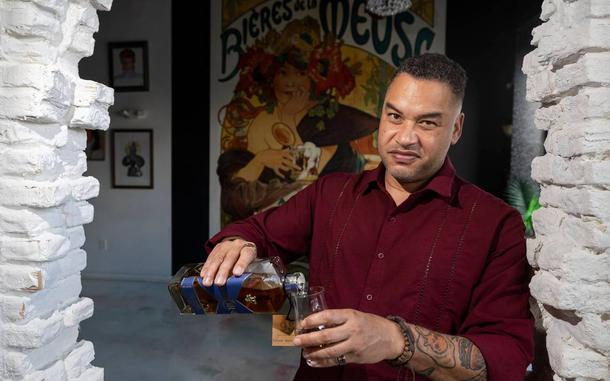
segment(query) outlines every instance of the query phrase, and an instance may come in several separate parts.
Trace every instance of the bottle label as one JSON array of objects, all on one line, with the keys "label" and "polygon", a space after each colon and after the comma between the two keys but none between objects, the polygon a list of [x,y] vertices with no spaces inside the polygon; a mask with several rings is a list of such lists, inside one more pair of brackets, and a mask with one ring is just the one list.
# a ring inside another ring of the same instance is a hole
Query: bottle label
[{"label": "bottle label", "polygon": [[202,291],[216,300],[216,314],[243,313],[252,313],[253,311],[237,300],[242,284],[251,274],[244,274],[240,276],[230,276],[226,284],[222,286],[213,285],[209,287],[205,286],[201,277],[187,277],[182,280],[181,285],[181,294],[187,304],[190,306],[193,313],[200,315],[206,313],[200,302],[200,298],[196,295]]},{"label": "bottle label", "polygon": [[192,313],[197,314],[205,314],[204,310],[199,302],[196,294],[195,287],[198,287],[196,277],[186,277],[181,281],[180,292],[185,302],[190,308]]},{"label": "bottle label", "polygon": [[198,282],[203,288],[207,292],[218,301],[216,313],[219,314],[227,314],[235,312],[240,313],[252,313],[253,311],[240,302],[238,298],[243,282],[251,275],[246,273],[239,276],[232,276],[228,278],[226,284],[222,286],[213,285],[209,287],[204,287],[202,278],[198,276]]}]

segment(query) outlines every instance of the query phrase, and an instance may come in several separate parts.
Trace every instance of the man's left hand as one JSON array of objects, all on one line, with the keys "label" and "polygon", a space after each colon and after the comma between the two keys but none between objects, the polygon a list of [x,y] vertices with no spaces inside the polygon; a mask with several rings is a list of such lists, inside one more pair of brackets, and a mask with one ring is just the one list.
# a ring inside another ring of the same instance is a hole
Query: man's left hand
[{"label": "man's left hand", "polygon": [[322,330],[300,335],[295,338],[294,344],[304,348],[303,352],[308,364],[313,367],[328,367],[338,365],[337,357],[344,356],[347,363],[359,363],[368,364],[398,357],[402,352],[404,344],[403,336],[398,325],[388,319],[372,314],[365,313],[351,309],[344,309],[340,310],[325,310],[311,315],[303,320],[303,329],[315,328],[320,326],[329,327]]}]

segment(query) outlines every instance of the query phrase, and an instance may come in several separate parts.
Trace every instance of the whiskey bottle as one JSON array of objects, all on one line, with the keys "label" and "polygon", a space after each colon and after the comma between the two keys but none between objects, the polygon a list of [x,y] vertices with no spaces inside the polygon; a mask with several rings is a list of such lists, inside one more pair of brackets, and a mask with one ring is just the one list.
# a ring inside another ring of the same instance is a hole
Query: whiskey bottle
[{"label": "whiskey bottle", "polygon": [[182,267],[171,280],[168,286],[169,291],[174,301],[182,314],[217,314],[240,313],[278,313],[291,293],[299,293],[306,289],[305,276],[301,273],[286,274],[286,270],[279,257],[257,258],[247,267],[242,275],[238,276],[231,275],[224,286],[213,285],[208,287],[203,284],[203,280],[199,275],[204,263],[189,264]]}]

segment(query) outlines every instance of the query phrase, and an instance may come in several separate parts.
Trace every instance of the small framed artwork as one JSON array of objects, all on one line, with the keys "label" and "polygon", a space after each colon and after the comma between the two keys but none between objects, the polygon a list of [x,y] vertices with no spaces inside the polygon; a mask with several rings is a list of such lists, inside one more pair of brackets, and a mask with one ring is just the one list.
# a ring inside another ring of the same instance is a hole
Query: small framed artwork
[{"label": "small framed artwork", "polygon": [[109,60],[109,84],[116,92],[139,91],[149,91],[148,46],[147,41],[134,41],[132,42],[111,42],[108,44]]},{"label": "small framed artwork", "polygon": [[101,130],[86,130],[87,134],[87,143],[85,151],[88,161],[105,161],[106,143],[106,132]]},{"label": "small framed artwork", "polygon": [[111,130],[112,145],[112,188],[153,188],[153,133],[152,129],[119,129],[115,130]]}]

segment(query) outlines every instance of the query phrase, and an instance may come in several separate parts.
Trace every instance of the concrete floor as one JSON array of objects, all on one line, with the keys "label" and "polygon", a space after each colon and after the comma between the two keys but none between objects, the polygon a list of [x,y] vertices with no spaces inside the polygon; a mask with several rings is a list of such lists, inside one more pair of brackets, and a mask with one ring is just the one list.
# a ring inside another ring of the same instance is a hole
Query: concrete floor
[{"label": "concrete floor", "polygon": [[84,279],[82,295],[94,299],[95,311],[93,317],[81,323],[80,338],[94,342],[96,355],[93,365],[105,368],[105,381],[152,381],[263,380],[291,380],[297,368],[300,352],[294,348],[272,347],[270,342],[271,334],[271,316],[264,315],[180,316],[170,297],[165,284],[160,283],[94,280]]}]

